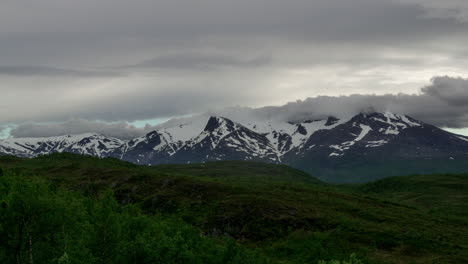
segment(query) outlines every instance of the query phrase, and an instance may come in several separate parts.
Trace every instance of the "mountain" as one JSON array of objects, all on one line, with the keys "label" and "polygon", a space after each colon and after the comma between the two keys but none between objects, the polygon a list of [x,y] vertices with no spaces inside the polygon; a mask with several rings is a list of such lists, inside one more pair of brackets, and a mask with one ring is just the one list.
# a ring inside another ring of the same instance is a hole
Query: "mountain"
[{"label": "mountain", "polygon": [[2,140],[0,142],[0,153],[6,155],[11,155],[23,157],[33,157],[53,153],[69,152],[71,153],[104,157],[110,155],[114,150],[126,142],[125,141],[115,138],[93,133],[87,133],[85,134],[60,136],[56,137],[34,138],[13,138]]},{"label": "mountain", "polygon": [[97,134],[88,134],[47,138],[9,139],[0,141],[0,153],[25,157],[34,157],[39,155],[57,152],[69,152],[104,157],[112,157],[143,165],[152,165],[169,163],[199,163],[222,160],[241,160],[290,165],[308,172],[323,180],[338,182],[348,182],[367,181],[388,176],[421,173],[468,172],[468,137],[457,135],[406,116],[387,112],[377,113],[361,113],[349,118],[329,117],[317,120],[304,120],[297,122],[280,121],[275,119],[261,120],[250,119],[236,120],[218,116],[199,116],[177,120],[141,137],[126,141]]},{"label": "mountain", "polygon": [[371,114],[359,114],[346,122],[329,131],[321,130],[313,134],[304,145],[298,148],[296,152],[290,152],[285,155],[284,162],[312,173],[325,181],[345,182],[368,181],[388,176],[416,174],[468,172],[468,138],[463,136],[453,134],[431,125],[418,121],[406,116],[389,113],[373,113]]}]

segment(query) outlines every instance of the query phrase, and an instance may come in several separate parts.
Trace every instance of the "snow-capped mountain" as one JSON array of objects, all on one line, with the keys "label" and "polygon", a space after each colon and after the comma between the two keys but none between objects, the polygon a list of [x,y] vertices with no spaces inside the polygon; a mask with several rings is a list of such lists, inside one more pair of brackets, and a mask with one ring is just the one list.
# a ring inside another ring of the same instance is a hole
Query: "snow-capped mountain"
[{"label": "snow-capped mountain", "polygon": [[100,157],[113,157],[139,164],[152,165],[164,163],[196,163],[221,160],[242,160],[266,162],[290,165],[304,170],[322,179],[340,181],[344,179],[363,180],[385,176],[413,173],[444,172],[468,172],[468,137],[453,134],[403,115],[385,112],[379,113],[360,114],[347,118],[328,117],[323,119],[294,122],[280,121],[276,119],[261,120],[245,119],[238,121],[224,117],[203,115],[171,121],[158,129],[138,138],[126,141],[97,134],[87,134],[46,138],[12,138],[0,141],[0,154],[5,154],[29,157],[56,152],[69,152],[92,155]]},{"label": "snow-capped mountain", "polygon": [[9,155],[13,155],[23,157],[34,157],[40,155],[53,153],[68,152],[79,154],[98,156],[101,157],[106,156],[113,152],[116,148],[121,146],[125,142],[122,140],[94,133],[87,133],[85,134],[60,136],[56,137],[32,138],[13,138],[0,140],[0,154]]},{"label": "snow-capped mountain", "polygon": [[218,117],[211,117],[208,121],[206,126],[202,132],[192,140],[183,146],[178,152],[173,155],[172,159],[177,162],[185,163],[194,162],[203,162],[207,160],[252,160],[268,162],[278,162],[278,154],[276,149],[265,135],[254,131],[238,123],[236,123],[226,118]]},{"label": "snow-capped mountain", "polygon": [[348,121],[340,124],[334,129],[330,131],[320,130],[309,137],[305,143],[299,146],[295,154],[299,154],[303,155],[308,152],[316,152],[317,150],[331,158],[343,156],[350,152],[357,150],[365,152],[368,149],[381,147],[389,143],[401,133],[407,129],[422,128],[425,124],[403,115],[396,115],[388,112],[384,113],[360,114],[355,116]]}]

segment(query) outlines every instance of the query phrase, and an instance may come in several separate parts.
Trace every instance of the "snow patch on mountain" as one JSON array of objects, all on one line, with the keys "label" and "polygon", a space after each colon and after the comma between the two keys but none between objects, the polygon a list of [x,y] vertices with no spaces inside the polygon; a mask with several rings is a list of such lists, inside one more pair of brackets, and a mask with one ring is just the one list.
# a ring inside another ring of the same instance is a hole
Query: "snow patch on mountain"
[{"label": "snow patch on mountain", "polygon": [[377,140],[375,141],[368,141],[366,147],[366,148],[373,147],[379,147],[389,142],[385,140]]},{"label": "snow patch on mountain", "polygon": [[380,128],[379,131],[387,135],[397,135],[403,130],[410,127],[418,127],[423,125],[421,124],[411,120],[407,117],[403,115],[400,115],[388,112],[384,112],[380,115],[384,118],[377,117],[373,117],[370,119],[377,121],[387,124],[389,126],[386,128]]},{"label": "snow patch on mountain", "polygon": [[34,138],[12,138],[0,140],[0,152],[4,154],[28,157],[34,157],[39,155],[65,151],[99,156],[104,153],[108,153],[123,144],[125,141],[115,138],[108,137],[95,133],[84,133],[86,134],[72,135],[68,135],[52,137]]},{"label": "snow patch on mountain", "polygon": [[86,155],[90,155],[102,157],[108,154],[125,143],[124,141],[116,138],[107,137],[103,135],[98,134],[94,134],[85,137],[75,143],[70,145],[69,147],[59,152],[66,151]]},{"label": "snow patch on mountain", "polygon": [[322,130],[330,130],[348,121],[350,119],[342,119],[328,118],[330,119],[312,120],[308,120],[297,123],[293,123],[272,119],[260,122],[243,124],[248,128],[258,133],[264,134],[280,157],[290,150],[294,148],[302,147],[307,140],[316,132]]},{"label": "snow patch on mountain", "polygon": [[328,156],[340,156],[344,155],[344,151],[349,149],[358,142],[362,140],[372,129],[371,127],[366,125],[360,124],[361,131],[359,135],[353,140],[344,142],[339,145],[332,145],[329,147],[336,150],[340,152],[333,152]]}]

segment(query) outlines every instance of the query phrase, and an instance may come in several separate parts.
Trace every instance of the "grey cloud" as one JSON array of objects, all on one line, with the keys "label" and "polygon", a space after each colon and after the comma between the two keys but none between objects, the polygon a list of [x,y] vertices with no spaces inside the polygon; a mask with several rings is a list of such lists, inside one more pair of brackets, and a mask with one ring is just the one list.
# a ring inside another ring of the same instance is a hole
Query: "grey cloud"
[{"label": "grey cloud", "polygon": [[225,0],[179,1],[149,1],[137,0],[130,2],[122,0],[108,0],[96,1],[84,0],[76,2],[45,0],[28,7],[14,2],[0,4],[0,39],[2,46],[0,57],[9,64],[26,62],[50,66],[49,63],[57,62],[80,66],[101,63],[106,64],[113,62],[112,66],[126,65],[120,62],[144,60],[153,57],[156,52],[163,57],[175,50],[180,53],[187,52],[187,49],[199,49],[209,52],[233,46],[239,53],[254,49],[276,50],[284,45],[292,46],[298,43],[309,45],[315,43],[327,44],[348,43],[362,44],[365,51],[369,44],[405,46],[434,43],[435,37],[453,37],[467,32],[466,27],[453,22],[428,19],[421,19],[425,9],[417,5],[411,5],[393,0],[295,0],[288,1],[272,0],[248,0],[229,1]]},{"label": "grey cloud", "polygon": [[0,66],[0,75],[23,76],[58,76],[81,77],[103,77],[122,76],[122,73],[117,72],[113,71],[99,71],[81,70],[77,70],[57,68],[42,66]]},{"label": "grey cloud", "polygon": [[[318,98],[301,101],[305,105],[309,102],[335,102],[354,111],[369,98],[375,108],[381,104],[399,106],[422,117],[427,117],[412,105],[416,99],[418,105],[432,105],[453,111],[456,117],[464,100],[459,101],[460,95],[451,95],[454,91],[439,91],[439,96],[429,90],[421,96],[381,96],[382,94],[415,93],[433,76],[443,74],[454,76],[464,74],[468,65],[468,60],[462,58],[462,54],[467,54],[468,28],[458,16],[464,13],[465,1],[407,0],[203,0],[196,1],[95,0],[66,1],[45,0],[41,1],[0,1],[0,63],[7,66],[0,67],[0,123],[47,122],[59,122],[77,117],[90,120],[127,121],[192,114],[233,105],[257,107],[267,105],[280,105],[297,98]],[[447,113],[431,113],[431,118],[441,125],[445,119],[453,126],[458,126],[463,122],[445,118]],[[455,18],[428,13],[454,9],[457,13]],[[378,94],[375,96],[361,96],[333,97],[352,94]],[[431,86],[442,86],[434,82]]]},{"label": "grey cloud", "polygon": [[468,3],[463,0],[446,0],[442,1],[434,0],[399,0],[403,3],[411,3],[419,5],[426,9],[427,14],[425,14],[429,17],[438,18],[443,18],[448,19],[446,18],[456,19],[461,22],[468,22]]},{"label": "grey cloud", "polygon": [[310,98],[303,101],[288,104],[279,108],[267,108],[262,110],[268,115],[282,117],[287,120],[296,121],[300,120],[322,118],[329,115],[340,117],[357,114],[361,112],[388,111],[396,113],[408,115],[420,120],[437,126],[459,128],[468,126],[468,117],[466,114],[468,110],[467,104],[463,105],[452,105],[436,97],[433,97],[425,94],[421,95],[389,95],[356,95],[336,97],[320,97]]},{"label": "grey cloud", "polygon": [[179,69],[200,70],[212,70],[227,67],[243,67],[241,68],[250,67],[258,67],[267,65],[271,63],[271,57],[264,56],[260,56],[252,58],[243,59],[225,55],[215,54],[206,54],[194,52],[190,53],[184,53],[165,55],[150,60],[146,60],[140,63],[119,67],[122,68],[167,68],[181,70]]},{"label": "grey cloud", "polygon": [[321,96],[295,101],[279,107],[274,106],[255,109],[247,108],[232,108],[221,111],[220,114],[232,118],[241,120],[247,116],[250,118],[255,117],[259,119],[277,119],[285,121],[301,121],[311,119],[320,119],[328,116],[345,117],[354,115],[363,112],[380,112],[389,111],[395,113],[408,115],[420,120],[436,126],[458,128],[468,127],[468,79],[441,76],[433,78],[431,85],[427,86],[422,89],[420,94],[400,94],[372,95],[358,94],[347,96]]},{"label": "grey cloud", "polygon": [[453,78],[446,76],[441,77],[437,77],[432,80],[432,84],[422,89],[423,92],[431,96],[433,96],[445,101],[451,104],[464,105],[468,105],[468,79],[458,78]]},{"label": "grey cloud", "polygon": [[219,108],[234,104],[254,105],[257,103],[266,104],[273,94],[263,94],[271,85],[269,80],[264,76],[271,76],[270,72],[265,69],[253,72],[248,68],[234,71],[219,71],[215,76],[209,72],[177,72],[150,73],[146,75],[139,74],[109,79],[98,79],[70,82],[53,79],[42,85],[35,78],[12,80],[21,84],[14,90],[0,82],[0,87],[3,99],[0,103],[0,120],[0,124],[11,123],[21,123],[30,121],[43,122],[53,122],[67,120],[71,118],[82,118],[90,120],[117,121],[129,121],[177,116],[202,112],[212,108]]},{"label": "grey cloud", "polygon": [[[240,121],[256,119],[260,120],[273,119],[291,122],[324,118],[328,116],[345,117],[354,115],[362,112],[387,111],[407,115],[427,123],[442,127],[448,127],[457,128],[468,127],[468,79],[456,78],[444,76],[432,78],[432,84],[423,88],[420,94],[355,95],[345,96],[320,96],[289,103],[282,106],[274,106],[259,108],[235,107],[226,108],[209,111],[201,115],[220,115]],[[16,137],[37,136],[53,136],[67,134],[73,134],[89,132],[96,132],[111,136],[127,139],[136,137],[154,129],[165,127],[177,124],[177,120],[170,120],[166,123],[155,126],[147,126],[143,128],[137,128],[124,122],[113,124],[78,119],[74,119],[67,122],[58,124],[38,124],[30,123],[21,125],[12,130],[11,134]],[[457,103],[452,103],[453,96],[458,98]]]},{"label": "grey cloud", "polygon": [[27,123],[21,124],[11,130],[10,134],[14,137],[47,137],[71,134],[94,133],[98,133],[123,139],[130,139],[135,138],[144,134],[146,130],[150,130],[150,127],[142,128],[138,128],[125,122],[115,123],[105,123],[97,121],[91,121],[83,119],[72,119],[66,122],[62,123],[39,124],[35,123]]},{"label": "grey cloud", "polygon": [[[459,37],[467,34],[468,30],[464,25],[439,19],[421,18],[425,14],[424,7],[402,0],[293,0],[289,1],[271,0],[213,0],[189,1],[103,0],[98,2],[89,0],[73,1],[44,0],[36,3],[30,2],[29,6],[13,1],[0,3],[0,57],[5,65],[30,64],[47,66],[64,65],[68,68],[89,68],[97,65],[114,67],[144,60],[140,67],[185,67],[180,61],[183,57],[191,67],[208,65],[243,66],[265,64],[266,57],[235,57],[241,54],[273,54],[275,59],[297,57],[313,61],[315,57],[307,57],[307,49],[318,49],[316,53],[334,55],[352,44],[354,51],[349,52],[356,55],[344,60],[348,64],[358,60],[368,49],[384,49],[391,47],[411,52],[434,48],[438,51],[447,48],[440,42],[446,42],[447,47],[460,46],[466,42]],[[204,55],[190,54],[191,50]],[[320,62],[327,63],[326,55]],[[322,48],[334,46],[332,50]],[[156,60],[147,60],[156,56]]]}]

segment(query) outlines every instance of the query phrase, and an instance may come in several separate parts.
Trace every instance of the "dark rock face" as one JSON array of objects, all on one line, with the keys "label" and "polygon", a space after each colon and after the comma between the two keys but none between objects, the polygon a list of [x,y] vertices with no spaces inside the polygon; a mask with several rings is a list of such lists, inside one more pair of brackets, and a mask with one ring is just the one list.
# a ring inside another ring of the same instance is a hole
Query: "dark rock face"
[{"label": "dark rock face", "polygon": [[468,137],[453,134],[405,116],[388,113],[358,114],[350,119],[343,120],[333,117],[329,117],[323,120],[310,120],[292,123],[281,123],[261,122],[243,125],[227,118],[214,116],[207,119],[198,130],[193,125],[185,124],[151,132],[141,137],[128,141],[121,140],[96,134],[37,139],[11,139],[0,141],[0,154],[5,154],[29,157],[56,152],[69,152],[93,155],[101,157],[113,157],[143,165],[152,165],[164,163],[196,163],[221,160],[247,160],[286,164],[306,171],[324,180],[342,182],[366,181],[383,177],[413,173],[456,172],[468,172]]},{"label": "dark rock face", "polygon": [[307,135],[307,130],[302,125],[298,124],[297,127],[297,129],[295,133],[298,133],[302,135]]},{"label": "dark rock face", "polygon": [[330,126],[338,122],[340,120],[334,117],[328,117],[326,124],[326,126]]}]

